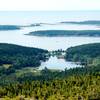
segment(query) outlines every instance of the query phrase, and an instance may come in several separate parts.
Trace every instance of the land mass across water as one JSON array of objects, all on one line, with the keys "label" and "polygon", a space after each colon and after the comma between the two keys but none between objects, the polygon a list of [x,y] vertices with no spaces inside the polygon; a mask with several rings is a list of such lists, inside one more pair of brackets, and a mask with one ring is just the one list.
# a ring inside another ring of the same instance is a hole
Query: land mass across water
[{"label": "land mass across water", "polygon": [[42,30],[40,31],[35,31],[31,32],[28,34],[26,35],[29,35],[33,36],[31,35],[36,36],[41,36],[52,37],[56,37],[54,36],[59,37],[63,37],[67,36],[65,37],[70,36],[79,36],[92,37],[99,37],[100,35],[100,30]]},{"label": "land mass across water", "polygon": [[89,20],[85,21],[64,21],[59,23],[69,24],[73,24],[86,25],[100,25],[100,20]]},{"label": "land mass across water", "polygon": [[0,25],[0,31],[4,31],[11,30],[17,30],[21,29],[21,27],[16,25]]}]

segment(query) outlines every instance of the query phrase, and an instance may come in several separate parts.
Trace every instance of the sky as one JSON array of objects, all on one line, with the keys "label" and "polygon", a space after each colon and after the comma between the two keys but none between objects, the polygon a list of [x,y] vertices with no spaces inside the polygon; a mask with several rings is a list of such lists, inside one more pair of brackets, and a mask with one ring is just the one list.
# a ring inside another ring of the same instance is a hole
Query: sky
[{"label": "sky", "polygon": [[0,0],[0,11],[63,11],[78,10],[100,10],[100,0]]}]

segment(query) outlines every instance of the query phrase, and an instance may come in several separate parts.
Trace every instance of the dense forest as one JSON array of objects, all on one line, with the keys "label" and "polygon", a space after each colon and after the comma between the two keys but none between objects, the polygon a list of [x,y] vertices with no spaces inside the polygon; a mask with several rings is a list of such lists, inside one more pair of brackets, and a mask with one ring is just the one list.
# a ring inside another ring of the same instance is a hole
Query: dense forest
[{"label": "dense forest", "polygon": [[90,44],[82,45],[74,47],[72,47],[68,49],[67,48],[65,59],[70,61],[81,62],[82,64],[91,65],[91,64],[94,65],[100,65],[100,43],[93,43],[95,44]]},{"label": "dense forest", "polygon": [[96,36],[100,36],[100,30],[45,30],[43,31],[39,31],[31,32],[27,35],[41,36],[48,36],[50,37],[59,36],[57,37],[61,36],[59,37],[64,36],[91,36],[92,37],[93,36],[98,37]]},{"label": "dense forest", "polygon": [[28,98],[31,98],[33,100],[99,100],[100,98],[100,75],[87,75],[83,76],[71,76],[67,78],[61,79],[57,79],[49,81],[36,81],[28,82],[28,81],[21,84],[19,83],[14,84],[10,84],[7,86],[2,86],[0,89],[0,97],[5,97],[6,100],[11,100],[11,98],[15,98],[12,100],[31,100]]},{"label": "dense forest", "polygon": [[[71,69],[67,69],[67,67],[64,71],[58,70],[50,70],[46,68],[42,70],[35,69],[34,70],[35,66],[27,66],[26,62],[30,61],[29,62],[29,64],[35,61],[36,62],[41,60],[45,61],[46,59],[45,54],[49,53],[48,52],[47,50],[43,50],[41,49],[24,47],[10,44],[0,44],[0,59],[4,60],[1,60],[0,71],[0,99],[3,100],[31,100],[29,99],[36,100],[99,100],[100,98],[100,50],[100,43],[97,43],[93,44],[89,44],[68,48],[70,49],[66,50],[66,55],[65,59],[73,61],[81,61],[80,60],[80,58],[76,60],[76,53],[78,57],[83,57],[83,61],[90,61],[91,58],[93,62],[88,64],[84,64],[84,66]],[[21,65],[18,66],[22,68],[17,68],[13,66],[8,66],[10,65],[14,65],[15,61],[17,64],[21,59]],[[24,60],[25,58],[27,59],[27,57],[29,57],[33,60],[28,59],[28,60]],[[26,65],[24,67],[24,61]],[[14,70],[10,69],[14,67]],[[7,62],[7,63],[2,61],[8,61]],[[9,60],[10,62],[9,64],[8,62]]]},{"label": "dense forest", "polygon": [[[10,79],[7,77],[4,81],[4,79],[1,79],[4,83],[1,84],[0,87],[0,98],[3,98],[9,100],[13,99],[14,100],[31,100],[28,98],[31,98],[33,100],[99,100],[100,98],[100,66],[93,66],[90,68],[78,68],[62,71],[61,72],[55,71],[54,72],[49,70],[46,67],[45,69],[41,71],[41,75],[34,75],[34,73],[28,73],[22,77],[20,77],[18,81],[14,81],[8,82],[6,85],[5,82],[9,80],[6,79]],[[13,76],[9,76],[10,78],[13,77],[14,77],[14,80],[15,80],[15,77]]]},{"label": "dense forest", "polygon": [[[6,71],[9,73],[10,70],[10,73],[12,69],[12,71],[16,69],[20,69],[26,67],[36,67],[40,66],[41,62],[41,61],[45,61],[46,59],[46,53],[49,53],[47,52],[49,51],[36,48],[26,47],[16,45],[10,44],[1,43],[0,46],[0,66],[4,66],[3,68],[0,67],[1,69],[0,70],[5,70],[4,69],[5,66]],[[2,72],[4,71],[0,71]]]},{"label": "dense forest", "polygon": [[20,26],[14,25],[0,25],[0,31],[2,31],[7,30],[5,31],[10,30],[19,30],[20,28]]}]

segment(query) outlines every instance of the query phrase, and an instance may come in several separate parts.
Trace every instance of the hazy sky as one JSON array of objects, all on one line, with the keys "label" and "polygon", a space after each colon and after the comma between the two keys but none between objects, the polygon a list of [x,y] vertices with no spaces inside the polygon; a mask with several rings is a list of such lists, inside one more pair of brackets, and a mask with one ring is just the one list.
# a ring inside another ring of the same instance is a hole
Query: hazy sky
[{"label": "hazy sky", "polygon": [[26,11],[31,10],[57,10],[55,11],[59,10],[57,11],[62,10],[100,10],[100,0],[0,0],[0,8],[1,12],[3,10],[28,10]]}]

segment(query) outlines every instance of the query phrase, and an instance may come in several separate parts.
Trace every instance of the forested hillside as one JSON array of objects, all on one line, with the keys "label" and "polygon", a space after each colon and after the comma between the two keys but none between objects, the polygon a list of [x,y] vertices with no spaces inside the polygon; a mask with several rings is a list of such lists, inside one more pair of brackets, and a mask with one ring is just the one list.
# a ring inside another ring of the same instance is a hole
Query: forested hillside
[{"label": "forested hillside", "polygon": [[72,47],[68,49],[67,48],[66,55],[65,59],[70,61],[81,62],[83,64],[85,64],[90,65],[88,64],[98,65],[99,64],[100,66],[100,43],[93,43],[95,44],[90,44],[82,45],[74,47]]},{"label": "forested hillside", "polygon": [[[10,99],[17,100],[26,100],[32,98],[30,99],[37,100],[67,100],[65,99],[72,100],[99,100],[100,98],[100,66],[92,66],[90,67],[76,68],[68,70],[67,69],[64,71],[52,71],[47,69],[47,68],[41,71],[39,75],[36,75],[32,72],[24,74],[18,78],[16,77],[14,73],[5,77],[4,75],[1,79],[0,77],[0,98],[4,98],[3,100],[7,99],[8,100],[12,100]],[[8,83],[5,82],[9,81],[8,82]],[[2,80],[2,85],[1,83]]]},{"label": "forested hillside", "polygon": [[[76,61],[90,61],[89,59],[91,59],[92,63],[86,64],[82,67],[77,68],[69,69],[66,68],[64,71],[54,70],[50,70],[46,68],[42,70],[32,69],[30,69],[36,66],[32,66],[28,67],[27,61],[30,64],[35,61],[36,62],[42,60],[46,60],[45,56],[44,55],[49,52],[48,51],[40,49],[24,47],[15,45],[7,44],[0,44],[0,56],[1,61],[0,70],[0,99],[3,100],[31,100],[29,99],[36,100],[99,100],[100,98],[100,62],[98,61],[100,57],[100,43],[96,43],[94,44],[90,44],[73,47],[69,48],[66,52],[66,60]],[[18,63],[21,61],[21,63],[17,65],[20,67],[14,67],[15,65],[13,64]],[[12,71],[11,68],[15,68]],[[76,56],[74,57],[74,60],[72,56]],[[77,59],[75,57],[78,57],[79,59]],[[81,60],[80,60],[80,56],[81,58]],[[29,57],[31,58],[26,58]],[[23,60],[26,59],[28,60]],[[13,66],[8,66],[11,65]]]},{"label": "forested hillside", "polygon": [[10,70],[10,68],[13,69],[20,69],[24,67],[38,67],[41,63],[41,61],[45,61],[46,59],[46,58],[45,54],[49,52],[46,50],[39,49],[35,48],[25,47],[11,44],[7,44],[1,43],[0,46],[0,64],[1,66],[6,65],[8,65],[9,68],[6,68]]},{"label": "forested hillside", "polygon": [[2,88],[0,88],[0,97],[8,96],[4,98],[8,99],[6,100],[11,100],[12,97],[13,99],[14,100],[28,100],[26,99],[31,100],[28,98],[31,98],[33,100],[99,100],[100,98],[100,76],[98,75],[87,75],[83,76],[72,76],[67,78],[61,79],[57,79],[50,81],[37,81],[27,82],[29,81],[22,83],[24,84],[15,83],[17,84],[10,84],[7,86],[2,86]]}]

